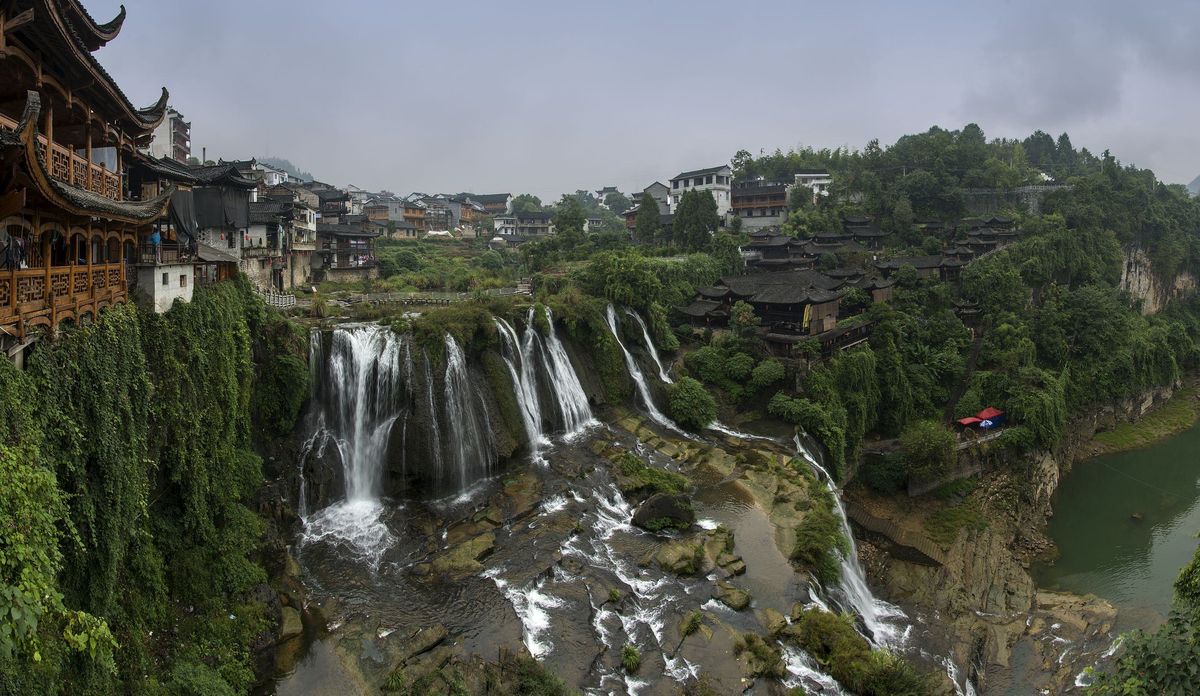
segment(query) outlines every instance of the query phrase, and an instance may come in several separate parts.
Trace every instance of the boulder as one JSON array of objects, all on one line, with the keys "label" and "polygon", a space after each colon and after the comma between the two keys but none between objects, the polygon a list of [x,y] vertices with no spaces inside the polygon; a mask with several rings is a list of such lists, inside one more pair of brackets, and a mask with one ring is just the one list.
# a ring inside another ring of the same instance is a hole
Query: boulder
[{"label": "boulder", "polygon": [[684,530],[688,529],[695,521],[695,513],[687,497],[679,494],[656,493],[650,497],[638,507],[632,518],[632,524],[652,532],[658,532],[665,529]]},{"label": "boulder", "polygon": [[740,611],[748,607],[751,599],[749,593],[725,581],[718,580],[712,597],[723,603],[730,608],[736,611]]},{"label": "boulder", "polygon": [[284,641],[299,635],[303,632],[303,627],[300,614],[298,610],[290,606],[284,606],[281,610],[281,619],[278,637],[279,641]]},{"label": "boulder", "polygon": [[694,539],[674,540],[662,544],[642,558],[640,564],[644,566],[654,564],[664,571],[673,573],[677,575],[694,575],[702,569],[705,561],[704,548],[700,540]]},{"label": "boulder", "polygon": [[449,549],[432,561],[430,569],[433,573],[443,575],[468,575],[480,572],[483,566],[478,561],[491,553],[495,543],[495,535],[489,532],[475,537]]}]

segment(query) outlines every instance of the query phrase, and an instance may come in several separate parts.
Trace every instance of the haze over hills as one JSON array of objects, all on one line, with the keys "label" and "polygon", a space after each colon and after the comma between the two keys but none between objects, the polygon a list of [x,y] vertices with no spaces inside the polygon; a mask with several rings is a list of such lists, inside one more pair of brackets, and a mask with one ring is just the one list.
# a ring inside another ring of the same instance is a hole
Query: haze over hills
[{"label": "haze over hills", "polygon": [[1200,195],[1200,177],[1199,175],[1188,184],[1188,189],[1194,197],[1195,196]]}]

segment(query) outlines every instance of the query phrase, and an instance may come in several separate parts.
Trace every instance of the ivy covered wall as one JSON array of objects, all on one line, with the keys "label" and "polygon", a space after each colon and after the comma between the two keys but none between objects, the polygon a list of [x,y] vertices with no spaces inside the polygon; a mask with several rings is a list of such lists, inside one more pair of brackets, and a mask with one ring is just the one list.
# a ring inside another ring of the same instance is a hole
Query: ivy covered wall
[{"label": "ivy covered wall", "polygon": [[267,309],[244,282],[227,282],[197,292],[193,300],[159,316],[129,305],[109,309],[96,324],[71,330],[38,346],[23,373],[0,360],[0,476],[16,484],[0,489],[0,681],[0,693],[78,693],[219,694],[247,692],[253,681],[249,644],[271,626],[263,604],[250,598],[267,579],[257,557],[263,522],[247,504],[262,482],[261,463],[251,447],[255,435],[289,432],[309,391],[303,332]]}]

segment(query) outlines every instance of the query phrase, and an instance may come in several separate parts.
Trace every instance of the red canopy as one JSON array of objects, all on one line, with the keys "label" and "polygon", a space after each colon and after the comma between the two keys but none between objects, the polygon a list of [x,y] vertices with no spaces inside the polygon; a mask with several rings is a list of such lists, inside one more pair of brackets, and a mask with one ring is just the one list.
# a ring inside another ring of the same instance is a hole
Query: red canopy
[{"label": "red canopy", "polygon": [[994,419],[1004,414],[1004,412],[993,407],[988,407],[976,414],[976,418],[980,420],[980,421]]},{"label": "red canopy", "polygon": [[971,417],[967,417],[958,420],[957,423],[963,426],[969,426],[977,424],[981,422],[981,418]]}]

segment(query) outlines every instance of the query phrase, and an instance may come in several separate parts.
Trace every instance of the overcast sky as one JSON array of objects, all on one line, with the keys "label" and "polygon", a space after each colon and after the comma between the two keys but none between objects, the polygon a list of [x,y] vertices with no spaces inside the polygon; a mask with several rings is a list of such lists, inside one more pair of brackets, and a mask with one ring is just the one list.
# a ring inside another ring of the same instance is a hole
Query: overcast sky
[{"label": "overcast sky", "polygon": [[[1035,129],[1070,134],[1074,143],[1154,170],[1167,182],[1187,183],[1200,173],[1200,7],[1194,0],[1163,2],[810,2],[797,0],[657,2],[398,2],[274,0],[124,0],[129,14],[119,39],[96,54],[137,105],[151,104],[164,84],[174,105],[191,121],[194,153],[206,146],[210,159],[278,155],[332,183],[396,191],[533,192],[545,198],[567,191],[615,185],[628,192],[685,170],[727,162],[739,148],[756,152],[803,145],[861,147],[872,137],[891,144],[901,134],[977,122],[989,137],[1024,137]],[[100,22],[114,16],[121,0],[84,0]]]}]

